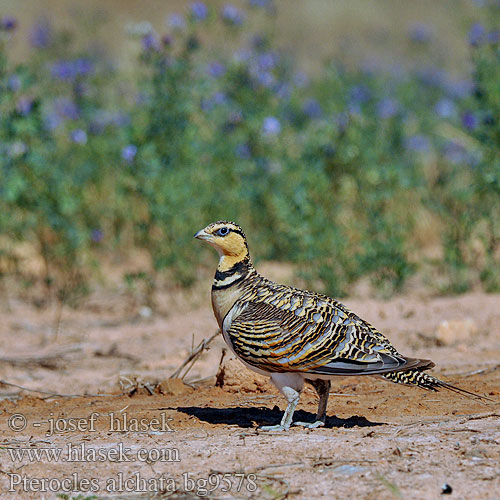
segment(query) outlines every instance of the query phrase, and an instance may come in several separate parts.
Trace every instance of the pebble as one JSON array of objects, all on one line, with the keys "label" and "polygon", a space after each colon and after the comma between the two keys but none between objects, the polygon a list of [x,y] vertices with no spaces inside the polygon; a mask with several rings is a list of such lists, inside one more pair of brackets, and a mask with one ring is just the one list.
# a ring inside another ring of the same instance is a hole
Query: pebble
[{"label": "pebble", "polygon": [[445,495],[446,494],[451,494],[453,490],[451,486],[447,483],[446,483],[442,486],[441,493],[441,494]]},{"label": "pebble", "polygon": [[472,337],[476,335],[478,331],[478,328],[476,324],[472,319],[469,318],[464,320],[446,320],[441,322],[435,333],[435,338],[440,345],[452,345],[457,343],[470,341]]},{"label": "pebble", "polygon": [[354,465],[343,465],[336,467],[334,470],[336,473],[349,476],[358,473],[363,472],[367,470],[367,467],[358,466]]}]

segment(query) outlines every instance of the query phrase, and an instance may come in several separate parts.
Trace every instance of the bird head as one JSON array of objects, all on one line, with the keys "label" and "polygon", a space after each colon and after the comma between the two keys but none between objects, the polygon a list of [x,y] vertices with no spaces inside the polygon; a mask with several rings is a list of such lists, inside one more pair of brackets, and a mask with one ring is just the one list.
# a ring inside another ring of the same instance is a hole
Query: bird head
[{"label": "bird head", "polygon": [[246,237],[241,227],[233,222],[225,221],[218,221],[208,225],[203,229],[197,232],[194,237],[207,242],[217,250],[221,256],[228,256],[240,258],[242,259],[248,255],[248,249]]}]

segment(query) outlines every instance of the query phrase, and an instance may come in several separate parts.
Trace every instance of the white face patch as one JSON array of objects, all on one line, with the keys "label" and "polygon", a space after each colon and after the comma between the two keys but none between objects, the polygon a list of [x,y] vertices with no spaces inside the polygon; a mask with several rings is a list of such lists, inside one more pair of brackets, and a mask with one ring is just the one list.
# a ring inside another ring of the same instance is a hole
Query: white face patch
[{"label": "white face patch", "polygon": [[216,249],[218,253],[221,258],[224,256],[223,250],[215,243],[211,241],[207,240],[205,241],[211,246]]}]

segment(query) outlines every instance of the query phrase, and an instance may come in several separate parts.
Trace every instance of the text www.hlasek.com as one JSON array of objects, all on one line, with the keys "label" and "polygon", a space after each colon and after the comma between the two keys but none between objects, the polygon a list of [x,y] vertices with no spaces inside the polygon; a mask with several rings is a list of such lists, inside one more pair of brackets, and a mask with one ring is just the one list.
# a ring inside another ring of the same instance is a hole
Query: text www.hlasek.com
[{"label": "text www.hlasek.com", "polygon": [[83,443],[76,445],[69,443],[64,447],[30,448],[6,448],[13,462],[103,462],[107,461],[114,462],[144,462],[148,463],[165,462],[180,462],[180,456],[178,448],[140,448],[134,452],[131,447],[125,447],[121,442],[115,447],[90,447]]}]

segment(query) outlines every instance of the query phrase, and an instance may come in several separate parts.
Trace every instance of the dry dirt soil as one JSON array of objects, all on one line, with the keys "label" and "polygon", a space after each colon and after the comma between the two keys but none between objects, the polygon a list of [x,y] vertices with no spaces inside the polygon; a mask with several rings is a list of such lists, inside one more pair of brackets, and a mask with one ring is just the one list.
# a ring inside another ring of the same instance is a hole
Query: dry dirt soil
[{"label": "dry dirt soil", "polygon": [[[406,294],[387,301],[353,297],[343,302],[383,331],[404,354],[432,359],[437,365],[432,373],[463,388],[489,397],[493,401],[485,403],[446,391],[428,392],[370,377],[337,378],[332,384],[326,427],[312,430],[294,427],[288,432],[262,432],[257,426],[279,422],[285,401],[266,379],[248,371],[227,355],[220,366],[223,340],[217,336],[182,381],[169,378],[199,343],[213,335],[216,329],[206,292],[196,298],[185,296],[170,301],[166,314],[150,314],[149,310],[131,305],[125,295],[96,293],[76,310],[64,308],[58,330],[53,327],[58,308],[39,309],[13,297],[0,305],[0,334],[2,339],[0,370],[0,498],[168,498],[343,499],[500,499],[500,295],[472,294],[448,298]],[[301,420],[313,420],[318,398],[310,388],[304,391],[295,417]],[[214,385],[221,366],[225,366],[219,376],[220,388]]]}]

